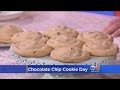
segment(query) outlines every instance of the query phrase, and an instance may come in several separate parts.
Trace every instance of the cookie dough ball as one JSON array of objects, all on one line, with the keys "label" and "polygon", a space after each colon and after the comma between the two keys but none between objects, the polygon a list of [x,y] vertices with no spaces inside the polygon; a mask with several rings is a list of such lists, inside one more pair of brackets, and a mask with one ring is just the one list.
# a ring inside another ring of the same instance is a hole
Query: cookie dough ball
[{"label": "cookie dough ball", "polygon": [[90,56],[88,52],[84,51],[82,51],[82,49],[78,47],[73,47],[69,46],[67,47],[57,48],[51,52],[50,57],[51,55],[51,58],[57,61],[59,61],[65,63],[75,63],[84,61],[90,58]]},{"label": "cookie dough ball", "polygon": [[49,55],[52,50],[50,47],[45,44],[40,42],[41,41],[33,40],[25,40],[27,41],[16,43],[17,44],[12,44],[12,50],[13,50],[15,54],[26,57],[40,57]]},{"label": "cookie dough ball", "polygon": [[60,35],[64,35],[73,37],[77,37],[78,36],[78,32],[71,28],[64,26],[57,26],[52,28],[51,28],[44,32],[44,34],[48,35],[50,37],[59,36]]},{"label": "cookie dough ball", "polygon": [[2,25],[4,26],[0,27],[0,43],[11,44],[12,43],[11,39],[14,34],[18,33],[23,31],[21,28],[15,25]]},{"label": "cookie dough ball", "polygon": [[82,47],[84,43],[83,42],[78,40],[78,39],[64,35],[59,35],[61,36],[57,36],[53,37],[47,41],[47,45],[53,48],[53,49],[67,46],[71,46],[70,45],[74,47],[74,46],[77,47],[75,46],[82,48]]},{"label": "cookie dough ball", "polygon": [[97,40],[107,40],[112,42],[113,40],[112,36],[108,35],[109,34],[105,34],[101,32],[97,31],[92,31],[94,32],[85,32],[81,34],[78,35],[77,39],[82,40],[80,41],[87,42]]},{"label": "cookie dough ball", "polygon": [[89,52],[91,55],[96,56],[102,56],[100,57],[109,56],[116,56],[119,51],[119,49],[117,45],[110,41],[106,40],[97,40],[95,41],[91,41],[83,45],[82,49],[85,51]]},{"label": "cookie dough ball", "polygon": [[22,32],[15,34],[12,38],[12,42],[14,43],[18,43],[22,41],[29,40],[38,40],[42,43],[46,43],[48,41],[49,37],[48,36],[41,33],[42,32],[37,32],[27,31],[26,32]]}]

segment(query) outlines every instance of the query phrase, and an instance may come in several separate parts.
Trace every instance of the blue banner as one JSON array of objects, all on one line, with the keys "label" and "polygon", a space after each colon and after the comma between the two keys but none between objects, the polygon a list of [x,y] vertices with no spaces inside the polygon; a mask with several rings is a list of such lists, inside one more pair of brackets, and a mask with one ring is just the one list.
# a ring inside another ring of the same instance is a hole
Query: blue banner
[{"label": "blue banner", "polygon": [[103,74],[108,73],[108,74],[111,73],[116,74],[120,74],[120,65],[0,65],[0,73],[105,73]]},{"label": "blue banner", "polygon": [[0,73],[26,73],[26,66],[24,65],[0,65]]}]

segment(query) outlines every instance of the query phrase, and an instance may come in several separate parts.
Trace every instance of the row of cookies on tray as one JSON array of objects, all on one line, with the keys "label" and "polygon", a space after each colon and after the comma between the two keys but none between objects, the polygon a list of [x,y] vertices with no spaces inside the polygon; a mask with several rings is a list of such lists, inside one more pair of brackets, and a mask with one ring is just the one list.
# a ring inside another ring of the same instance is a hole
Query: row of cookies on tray
[{"label": "row of cookies on tray", "polygon": [[21,56],[28,57],[34,57],[36,58],[50,55],[54,60],[56,60],[67,63],[68,62],[78,62],[82,61],[87,60],[89,59],[91,55],[96,56],[102,56],[100,57],[109,56],[116,56],[119,51],[119,49],[117,45],[113,43],[113,39],[112,36],[105,34],[101,32],[96,31],[90,32],[79,33],[73,29],[65,26],[57,26],[44,31],[43,33],[39,32],[34,32],[28,31],[24,32],[22,29],[22,28],[12,25],[6,25],[2,27],[0,31],[0,42],[7,43],[12,43],[11,47],[14,52],[15,53]]}]

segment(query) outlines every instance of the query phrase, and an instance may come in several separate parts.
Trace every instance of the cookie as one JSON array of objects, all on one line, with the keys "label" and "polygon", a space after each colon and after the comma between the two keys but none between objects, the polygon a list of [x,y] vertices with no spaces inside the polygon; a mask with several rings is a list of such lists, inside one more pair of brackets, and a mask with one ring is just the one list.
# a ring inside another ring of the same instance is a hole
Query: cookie
[{"label": "cookie", "polygon": [[78,39],[64,35],[59,35],[61,36],[55,36],[51,38],[47,41],[47,45],[53,48],[53,49],[67,46],[71,46],[70,45],[74,47],[75,46],[82,48],[82,47],[84,43],[83,42],[78,40]]},{"label": "cookie", "polygon": [[97,40],[104,40],[113,41],[113,40],[112,36],[111,36],[107,34],[105,34],[101,32],[97,31],[92,31],[94,32],[85,32],[81,34],[78,35],[77,39],[82,40],[80,41],[87,42]]},{"label": "cookie", "polygon": [[18,33],[23,31],[21,28],[15,25],[3,25],[0,29],[0,43],[11,44],[12,43],[11,39],[14,34]]},{"label": "cookie", "polygon": [[26,32],[22,32],[15,34],[12,38],[12,42],[14,43],[18,43],[22,41],[29,40],[38,40],[42,43],[46,43],[48,41],[49,37],[48,36],[41,33],[42,32],[37,32],[27,31]]},{"label": "cookie", "polygon": [[119,49],[117,45],[110,41],[106,40],[95,40],[97,41],[93,41],[87,42],[87,43],[83,45],[82,49],[85,51],[89,52],[91,55],[96,56],[102,56],[100,57],[106,56],[104,57],[109,56],[116,56],[119,51]]},{"label": "cookie", "polygon": [[58,26],[51,28],[44,32],[42,32],[50,37],[59,36],[60,35],[64,35],[73,37],[77,37],[78,36],[78,32],[71,28],[64,26]]},{"label": "cookie", "polygon": [[52,50],[50,47],[45,44],[40,42],[41,41],[33,40],[25,40],[27,41],[16,43],[17,44],[12,44],[12,49],[15,54],[26,57],[40,57],[49,55]]},{"label": "cookie", "polygon": [[90,58],[90,56],[88,52],[84,51],[82,51],[82,49],[78,47],[75,47],[69,46],[67,47],[57,48],[51,52],[50,57],[51,55],[51,58],[57,61],[59,61],[65,63],[75,63],[84,61]]}]

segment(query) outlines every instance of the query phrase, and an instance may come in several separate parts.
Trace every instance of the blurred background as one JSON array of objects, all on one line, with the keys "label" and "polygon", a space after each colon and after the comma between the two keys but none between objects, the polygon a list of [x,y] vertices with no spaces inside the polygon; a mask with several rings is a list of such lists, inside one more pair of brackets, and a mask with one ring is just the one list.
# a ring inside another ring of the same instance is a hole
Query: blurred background
[{"label": "blurred background", "polygon": [[92,13],[105,15],[114,16],[120,16],[120,11],[88,11],[86,12]]}]

